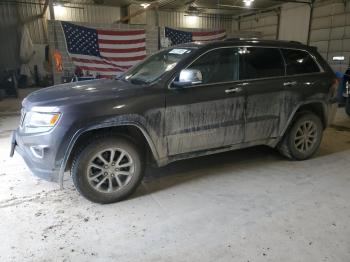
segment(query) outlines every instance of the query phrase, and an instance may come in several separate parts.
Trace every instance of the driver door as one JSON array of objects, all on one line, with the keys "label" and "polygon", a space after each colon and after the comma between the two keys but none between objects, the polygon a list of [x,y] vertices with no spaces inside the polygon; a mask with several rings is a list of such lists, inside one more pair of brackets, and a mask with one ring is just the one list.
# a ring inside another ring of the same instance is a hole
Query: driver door
[{"label": "driver door", "polygon": [[[167,140],[168,152],[169,156],[180,154],[218,148],[243,142],[244,136],[244,86],[240,86],[237,82],[239,75],[239,61],[238,48],[221,48],[212,50],[204,54],[194,61],[187,69],[195,69],[200,71],[202,75],[202,82],[197,84],[190,85],[182,87],[175,87],[170,85],[166,95],[165,128],[165,135]],[[179,81],[177,76],[174,81]]]}]

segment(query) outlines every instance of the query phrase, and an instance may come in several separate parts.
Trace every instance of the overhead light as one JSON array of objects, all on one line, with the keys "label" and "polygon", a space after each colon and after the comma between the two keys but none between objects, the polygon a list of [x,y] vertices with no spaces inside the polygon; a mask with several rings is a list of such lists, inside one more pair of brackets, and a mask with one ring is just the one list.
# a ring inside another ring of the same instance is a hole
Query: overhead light
[{"label": "overhead light", "polygon": [[54,5],[54,11],[56,15],[61,16],[64,14],[65,10],[64,6],[61,4],[58,3]]},{"label": "overhead light", "polygon": [[345,57],[343,56],[333,56],[332,59],[334,61],[344,61],[345,59]]},{"label": "overhead light", "polygon": [[150,3],[141,3],[140,6],[141,6],[145,9],[149,7],[150,5]]},{"label": "overhead light", "polygon": [[198,22],[198,16],[196,14],[192,14],[185,17],[187,17],[187,22],[189,26],[195,26]]},{"label": "overhead light", "polygon": [[246,7],[250,7],[251,5],[254,0],[243,0],[244,3]]}]

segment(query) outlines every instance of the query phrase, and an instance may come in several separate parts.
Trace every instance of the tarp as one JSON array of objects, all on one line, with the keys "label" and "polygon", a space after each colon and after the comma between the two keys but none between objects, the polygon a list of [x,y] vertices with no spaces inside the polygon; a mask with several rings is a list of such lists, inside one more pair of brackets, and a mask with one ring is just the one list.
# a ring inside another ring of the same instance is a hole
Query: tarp
[{"label": "tarp", "polygon": [[22,29],[20,47],[20,51],[19,56],[21,65],[20,70],[20,74],[29,77],[31,77],[31,73],[29,65],[29,63],[35,53],[33,43],[27,26],[23,24]]}]

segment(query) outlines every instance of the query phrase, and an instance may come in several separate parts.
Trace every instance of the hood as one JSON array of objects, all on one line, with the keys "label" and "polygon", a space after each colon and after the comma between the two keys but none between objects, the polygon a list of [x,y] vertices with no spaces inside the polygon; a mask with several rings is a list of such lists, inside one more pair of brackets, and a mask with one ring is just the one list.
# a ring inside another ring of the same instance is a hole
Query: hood
[{"label": "hood", "polygon": [[23,100],[23,107],[30,108],[34,106],[62,106],[66,104],[76,104],[85,101],[101,99],[108,99],[114,97],[124,96],[128,94],[133,93],[138,89],[142,88],[142,85],[134,85],[126,81],[118,80],[101,79],[99,80],[83,81],[57,85],[39,90],[32,93]]}]

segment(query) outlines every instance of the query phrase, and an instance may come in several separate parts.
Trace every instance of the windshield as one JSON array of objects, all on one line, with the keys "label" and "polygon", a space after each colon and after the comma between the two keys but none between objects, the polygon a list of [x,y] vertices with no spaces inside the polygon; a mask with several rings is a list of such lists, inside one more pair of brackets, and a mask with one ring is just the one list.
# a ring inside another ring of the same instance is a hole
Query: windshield
[{"label": "windshield", "polygon": [[175,48],[171,49],[168,49],[155,54],[151,56],[143,62],[130,70],[126,72],[123,78],[128,81],[135,84],[143,84],[152,82],[158,79],[165,73],[169,71],[175,67],[180,60],[188,56],[193,50],[189,48]]}]

